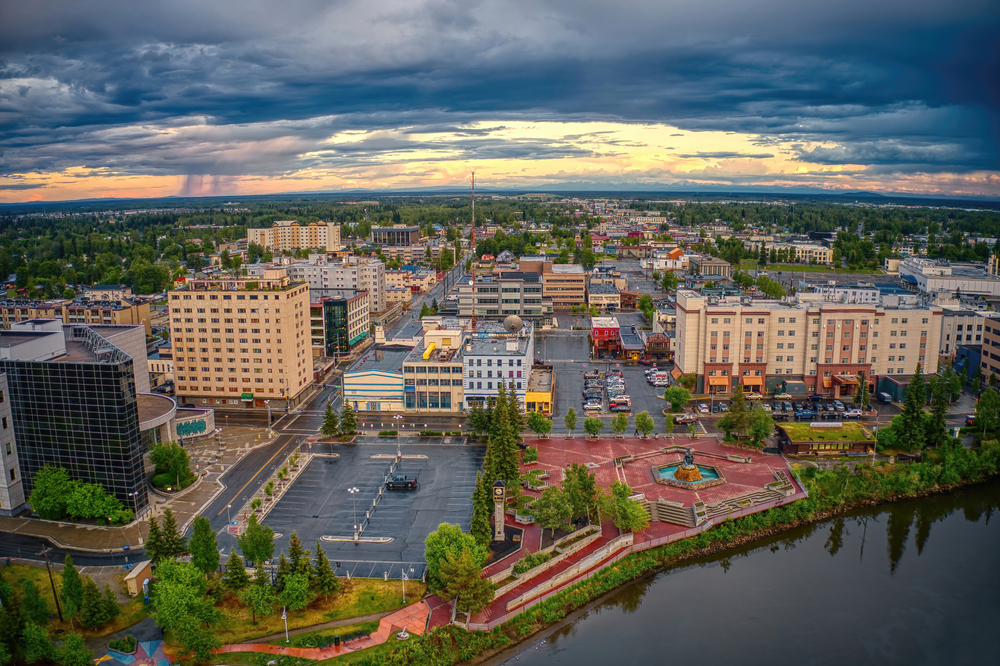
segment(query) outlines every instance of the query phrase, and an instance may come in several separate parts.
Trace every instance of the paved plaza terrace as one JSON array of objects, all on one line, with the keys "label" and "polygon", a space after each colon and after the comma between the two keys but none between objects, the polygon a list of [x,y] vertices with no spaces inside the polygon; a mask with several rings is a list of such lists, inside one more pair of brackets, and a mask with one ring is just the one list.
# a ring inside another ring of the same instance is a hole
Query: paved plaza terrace
[{"label": "paved plaza terrace", "polygon": [[[539,461],[524,468],[541,468],[549,473],[549,484],[561,481],[561,470],[572,463],[590,463],[600,485],[609,489],[615,480],[625,481],[649,512],[651,520],[691,527],[699,525],[709,518],[786,497],[799,491],[785,460],[780,456],[722,446],[713,439],[603,439],[592,441],[585,438],[538,440]],[[693,488],[663,479],[659,472],[660,468],[681,464],[688,448],[693,449],[695,465],[718,472],[719,479],[694,484]]]}]

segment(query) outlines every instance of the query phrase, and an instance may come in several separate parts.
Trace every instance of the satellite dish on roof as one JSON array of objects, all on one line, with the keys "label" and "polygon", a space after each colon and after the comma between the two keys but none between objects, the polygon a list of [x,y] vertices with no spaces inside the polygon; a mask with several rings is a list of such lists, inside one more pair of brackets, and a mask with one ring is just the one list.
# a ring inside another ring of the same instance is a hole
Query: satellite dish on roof
[{"label": "satellite dish on roof", "polygon": [[505,318],[503,325],[506,331],[513,333],[520,331],[523,327],[523,320],[517,315],[512,314]]}]

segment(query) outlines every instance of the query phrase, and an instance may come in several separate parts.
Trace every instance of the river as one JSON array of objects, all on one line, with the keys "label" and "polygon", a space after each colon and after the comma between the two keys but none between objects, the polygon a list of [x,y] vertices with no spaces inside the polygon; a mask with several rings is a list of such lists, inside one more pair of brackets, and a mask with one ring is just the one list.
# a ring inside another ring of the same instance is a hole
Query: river
[{"label": "river", "polygon": [[1000,516],[991,516],[1000,504],[1000,483],[995,482],[952,493],[856,511],[718,555],[692,561],[621,590],[570,623],[518,647],[503,663],[520,666],[550,665],[715,664],[976,664],[999,663],[995,632],[1000,624]]}]

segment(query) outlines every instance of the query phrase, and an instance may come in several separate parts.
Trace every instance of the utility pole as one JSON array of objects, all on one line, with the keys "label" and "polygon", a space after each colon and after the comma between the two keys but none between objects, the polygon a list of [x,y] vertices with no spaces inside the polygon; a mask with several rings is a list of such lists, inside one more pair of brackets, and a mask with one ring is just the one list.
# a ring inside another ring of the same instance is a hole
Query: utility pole
[{"label": "utility pole", "polygon": [[60,622],[64,622],[59,601],[59,597],[56,590],[51,570],[50,562],[47,554],[53,549],[51,547],[47,547],[39,553],[45,557],[46,564],[56,607]]},{"label": "utility pole", "polygon": [[471,227],[471,247],[472,251],[471,280],[472,312],[471,317],[471,331],[475,333],[477,324],[476,313],[476,300],[477,302],[475,283],[476,270],[475,237],[475,170],[472,173],[472,204]]}]

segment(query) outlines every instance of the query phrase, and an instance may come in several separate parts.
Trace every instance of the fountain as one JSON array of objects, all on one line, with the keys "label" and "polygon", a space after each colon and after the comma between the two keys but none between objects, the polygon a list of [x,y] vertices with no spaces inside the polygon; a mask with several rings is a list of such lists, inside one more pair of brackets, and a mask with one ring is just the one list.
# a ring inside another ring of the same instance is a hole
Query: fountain
[{"label": "fountain", "polygon": [[696,490],[724,483],[725,478],[716,466],[695,463],[693,449],[688,448],[681,462],[653,468],[654,480],[659,483],[692,490]]}]

